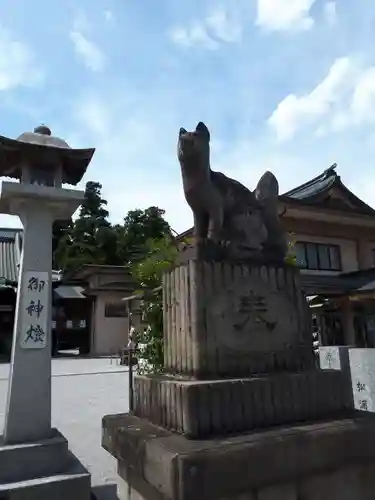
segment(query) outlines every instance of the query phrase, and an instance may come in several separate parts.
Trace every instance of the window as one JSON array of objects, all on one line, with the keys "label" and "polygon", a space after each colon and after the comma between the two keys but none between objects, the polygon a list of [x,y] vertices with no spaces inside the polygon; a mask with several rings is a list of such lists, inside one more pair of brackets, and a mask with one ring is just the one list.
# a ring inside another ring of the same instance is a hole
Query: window
[{"label": "window", "polygon": [[114,318],[125,317],[127,316],[127,308],[125,302],[121,301],[117,301],[119,302],[111,302],[105,303],[105,317],[110,317]]},{"label": "window", "polygon": [[331,245],[303,242],[297,242],[295,247],[296,251],[296,258],[298,266],[303,269],[341,271],[341,264],[340,247],[337,245]]}]

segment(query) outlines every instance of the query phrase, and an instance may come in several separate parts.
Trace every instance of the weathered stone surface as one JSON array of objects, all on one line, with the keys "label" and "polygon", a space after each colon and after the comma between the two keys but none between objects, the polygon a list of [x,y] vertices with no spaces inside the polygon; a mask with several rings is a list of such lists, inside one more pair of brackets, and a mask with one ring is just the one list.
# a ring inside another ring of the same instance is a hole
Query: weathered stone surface
[{"label": "weathered stone surface", "polygon": [[364,500],[373,500],[374,496],[375,488],[375,463],[371,462],[364,464],[361,468],[359,473],[360,477],[360,482],[362,489],[362,496]]},{"label": "weathered stone surface", "polygon": [[257,500],[298,500],[296,483],[295,485],[295,482],[285,483],[274,485],[264,488],[260,489],[257,496]]},{"label": "weathered stone surface", "polygon": [[53,435],[50,439],[43,440],[25,444],[13,445],[5,445],[1,442],[2,438],[0,435],[0,484],[33,479],[36,477],[42,477],[56,474],[63,471],[67,470],[70,464],[71,456],[66,438],[59,432],[55,429],[52,429]]},{"label": "weathered stone surface", "polygon": [[[119,474],[137,489],[137,480],[146,483],[150,490],[146,499],[165,500],[252,500],[252,493],[256,491],[258,500],[262,495],[275,495],[268,498],[284,500],[289,497],[276,495],[277,489],[272,492],[271,486],[278,486],[280,492],[294,494],[292,485],[296,485],[297,496],[295,500],[370,500],[369,489],[373,481],[371,474],[375,469],[375,420],[360,417],[316,424],[304,424],[227,438],[204,441],[193,441],[155,426],[144,420],[129,415],[103,417],[103,445],[119,462]],[[333,481],[326,481],[328,470]],[[159,492],[159,496],[153,496],[150,492]],[[340,487],[343,496],[337,496]]]},{"label": "weathered stone surface", "polygon": [[303,373],[282,374],[244,379],[201,381],[182,380],[171,377],[153,376],[135,376],[134,414],[156,424],[183,434],[192,439],[247,431],[260,428],[306,420],[338,417],[349,411],[352,407],[349,397],[350,393],[345,390],[345,374],[339,371],[326,372],[316,370]]},{"label": "weathered stone surface", "polygon": [[245,377],[253,374],[288,371],[298,371],[312,367],[314,362],[312,348],[309,311],[299,283],[299,271],[293,266],[265,267],[254,263],[222,262],[192,260],[185,264],[181,264],[165,275],[163,284],[164,310],[165,367],[167,372],[191,375],[198,378]]},{"label": "weathered stone surface", "polygon": [[375,349],[367,348],[351,348],[349,351],[349,356],[351,376],[354,406],[357,410],[368,412],[375,412]]},{"label": "weathered stone surface", "polygon": [[369,500],[369,497],[362,494],[363,490],[360,479],[361,466],[354,467],[344,467],[333,472],[328,472],[310,477],[302,481],[298,488],[300,497],[306,500]]},{"label": "weathered stone surface", "polygon": [[320,368],[323,370],[332,370],[341,371],[343,375],[342,384],[351,407],[354,408],[350,366],[349,359],[349,346],[321,346],[319,350]]},{"label": "weathered stone surface", "polygon": [[90,500],[90,474],[70,450],[66,438],[53,428],[53,438],[41,441],[29,442],[25,444],[7,445],[0,445],[0,498],[12,500],[63,500],[67,499],[78,500]]}]

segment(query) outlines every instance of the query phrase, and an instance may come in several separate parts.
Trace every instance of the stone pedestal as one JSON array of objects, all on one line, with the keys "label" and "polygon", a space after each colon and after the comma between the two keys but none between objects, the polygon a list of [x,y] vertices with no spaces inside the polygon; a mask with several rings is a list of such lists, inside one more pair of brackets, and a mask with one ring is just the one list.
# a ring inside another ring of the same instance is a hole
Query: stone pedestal
[{"label": "stone pedestal", "polygon": [[315,364],[308,306],[301,290],[298,270],[292,266],[267,266],[252,262],[222,262],[191,259],[166,274],[163,286],[164,310],[165,374],[161,376],[136,376],[133,415],[110,416],[103,419],[103,446],[118,459],[119,475],[146,499],[201,500],[272,500],[344,500],[341,495],[344,490],[347,500],[370,500],[373,481],[370,477],[375,468],[375,455],[368,441],[375,433],[375,422],[363,418],[347,419],[354,415],[346,374],[340,370],[318,370]]},{"label": "stone pedestal", "polygon": [[249,378],[205,381],[177,380],[167,376],[156,377],[144,376],[135,376],[134,414],[164,428],[178,432],[192,439],[205,438],[257,429],[307,420],[333,418],[343,415],[351,409],[350,395],[344,383],[345,375],[341,372],[308,371],[299,373],[285,373],[267,376],[256,376]]},{"label": "stone pedestal", "polygon": [[134,489],[146,500],[373,500],[375,487],[375,449],[372,444],[375,437],[375,423],[367,418],[343,419],[320,423],[302,423],[298,425],[261,431],[220,439],[194,441],[151,424],[146,420],[128,415],[114,415],[103,418],[103,446],[118,460],[119,488],[119,500],[128,500],[128,490],[124,485],[124,480],[130,489]]},{"label": "stone pedestal", "polygon": [[197,378],[240,377],[263,373],[299,370],[312,367],[314,363],[311,345],[311,332],[309,311],[300,287],[299,271],[293,266],[269,266],[247,263],[190,260],[165,275],[163,287],[164,313],[165,368],[168,373],[176,373]]},{"label": "stone pedestal", "polygon": [[74,455],[69,451],[67,439],[55,429],[51,429],[49,439],[30,441],[26,444],[5,445],[0,437],[0,497],[9,500],[90,500],[90,475]]}]

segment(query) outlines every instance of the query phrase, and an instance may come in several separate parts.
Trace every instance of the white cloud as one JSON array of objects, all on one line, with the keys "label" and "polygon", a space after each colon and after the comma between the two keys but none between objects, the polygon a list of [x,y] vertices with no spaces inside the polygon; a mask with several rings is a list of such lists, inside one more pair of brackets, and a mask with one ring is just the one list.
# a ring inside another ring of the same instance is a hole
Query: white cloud
[{"label": "white cloud", "polygon": [[[104,70],[106,65],[106,56],[98,46],[90,37],[92,31],[92,27],[84,11],[78,11],[75,17],[73,27],[69,34],[71,40],[78,58],[80,59],[87,68],[94,72],[100,72]],[[110,20],[112,13],[108,10],[104,12],[105,19]]]},{"label": "white cloud", "polygon": [[366,126],[375,124],[375,66],[364,66],[358,63],[353,59],[348,57],[337,59],[332,65],[327,75],[310,93],[300,96],[290,94],[280,102],[268,120],[269,125],[274,129],[280,141],[291,140],[300,129],[311,126],[315,127],[315,134],[319,137],[332,133],[342,132],[350,127]]},{"label": "white cloud", "polygon": [[342,102],[340,108],[331,118],[324,130],[325,133],[332,131],[337,132],[343,131],[349,127],[367,126],[375,123],[375,66],[371,66],[363,69],[359,73],[354,83],[350,97],[346,102]]},{"label": "white cloud", "polygon": [[174,42],[188,48],[199,46],[211,50],[215,50],[219,48],[221,43],[233,43],[241,41],[244,25],[244,21],[238,14],[236,10],[227,9],[221,6],[206,14],[201,20],[196,20],[184,26],[176,26],[171,29],[169,35]]},{"label": "white cloud", "polygon": [[353,122],[362,124],[364,123],[375,122],[375,66],[368,68],[361,73],[356,83],[352,97],[351,108],[349,113],[352,114]]},{"label": "white cloud", "polygon": [[316,0],[257,0],[257,17],[256,24],[267,30],[273,31],[296,30],[308,30],[313,26],[314,21],[310,15],[310,10],[315,1]]},{"label": "white cloud", "polygon": [[100,49],[95,43],[91,41],[84,35],[80,31],[76,30],[72,30],[70,33],[70,37],[74,45],[76,53],[82,60],[86,67],[95,72],[99,72],[104,70],[106,63],[106,57]]},{"label": "white cloud", "polygon": [[172,41],[187,48],[190,48],[197,45],[205,48],[211,50],[216,50],[219,46],[217,42],[212,39],[208,33],[206,28],[203,24],[198,21],[194,21],[191,25],[187,27],[181,26],[176,26],[170,30],[170,36]]},{"label": "white cloud", "polygon": [[109,132],[111,123],[111,115],[109,110],[101,100],[94,95],[86,95],[79,100],[74,106],[73,118],[78,122],[80,127],[82,126],[92,134],[101,137],[105,136]]},{"label": "white cloud", "polygon": [[337,2],[332,1],[328,1],[324,6],[324,17],[328,25],[332,26],[336,24],[337,20],[336,3]]},{"label": "white cloud", "polygon": [[114,16],[112,11],[110,10],[105,10],[104,13],[104,17],[107,22],[112,22],[114,20]]},{"label": "white cloud", "polygon": [[32,49],[23,42],[15,40],[11,37],[10,33],[0,27],[0,91],[8,90],[12,88],[24,86],[27,87],[38,85],[42,83],[44,79],[44,73],[37,61],[36,56]]},{"label": "white cloud", "polygon": [[352,88],[358,74],[358,68],[354,61],[348,57],[336,59],[326,76],[310,93],[300,96],[293,94],[289,94],[284,100],[280,102],[268,121],[271,126],[276,132],[278,139],[282,141],[292,138],[298,129],[316,123],[316,121],[331,112],[337,116],[339,111],[337,108],[348,95]]},{"label": "white cloud", "polygon": [[243,25],[240,20],[235,18],[234,16],[230,16],[227,10],[226,11],[223,7],[219,7],[207,16],[206,21],[207,26],[211,29],[214,35],[219,39],[227,43],[236,42],[240,41],[243,31]]}]

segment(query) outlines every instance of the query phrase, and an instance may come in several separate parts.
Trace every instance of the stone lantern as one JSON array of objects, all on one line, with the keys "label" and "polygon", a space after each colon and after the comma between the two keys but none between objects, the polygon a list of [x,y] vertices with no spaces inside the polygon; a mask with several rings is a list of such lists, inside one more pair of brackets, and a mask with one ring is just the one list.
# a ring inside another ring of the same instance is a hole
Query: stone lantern
[{"label": "stone lantern", "polygon": [[[28,460],[23,447],[19,452],[23,465],[30,460],[29,468],[35,471],[35,478],[46,476],[46,471],[37,455],[33,456],[30,450],[36,450],[41,441],[50,443],[51,456],[55,457],[55,466],[52,458],[43,464],[51,471],[61,474],[60,466],[65,460],[61,458],[59,465],[56,461],[57,453],[53,446],[57,430],[51,428],[51,313],[52,291],[52,223],[58,219],[68,219],[80,205],[84,197],[83,191],[62,188],[63,184],[76,185],[80,182],[94,154],[94,149],[73,149],[63,140],[53,136],[49,128],[43,125],[30,132],[23,133],[15,140],[0,136],[0,176],[13,178],[20,182],[3,181],[0,190],[0,213],[19,216],[24,228],[22,253],[20,266],[10,374],[3,441],[5,447],[0,448],[0,470],[6,470],[7,452],[28,443]],[[8,477],[0,478],[5,482],[13,475],[9,472]],[[21,482],[26,478],[17,477]],[[67,441],[59,434],[59,439]],[[40,465],[36,469],[35,460]]]}]

